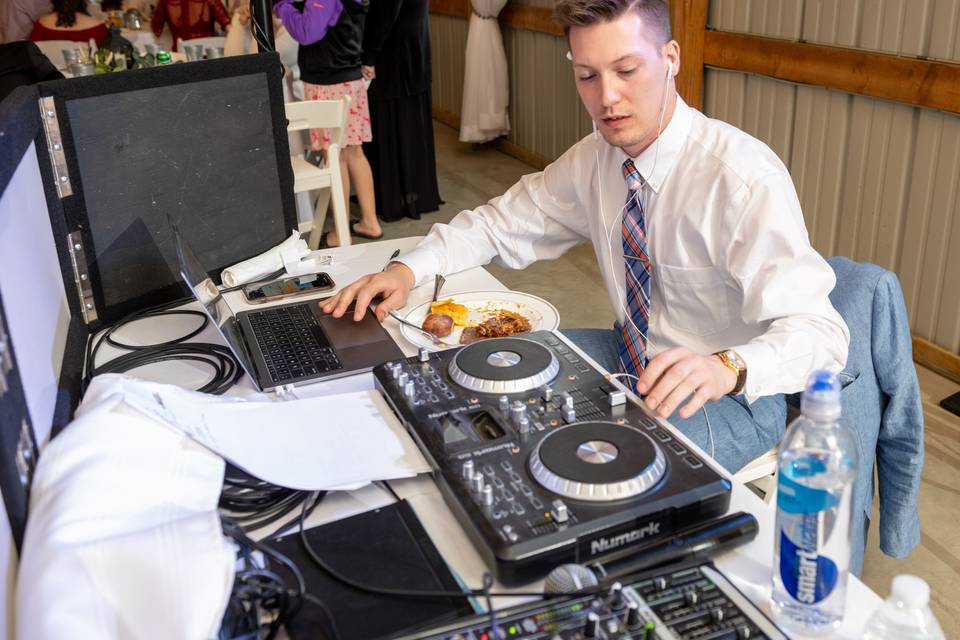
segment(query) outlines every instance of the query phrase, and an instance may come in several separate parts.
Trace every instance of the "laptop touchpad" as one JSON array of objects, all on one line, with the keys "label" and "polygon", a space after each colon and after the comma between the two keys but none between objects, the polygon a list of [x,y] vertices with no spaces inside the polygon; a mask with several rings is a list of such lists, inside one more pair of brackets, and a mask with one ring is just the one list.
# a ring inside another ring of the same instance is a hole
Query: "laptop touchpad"
[{"label": "laptop touchpad", "polygon": [[329,315],[321,315],[319,319],[320,324],[328,340],[338,349],[342,349],[382,341],[389,338],[374,315],[368,312],[360,322],[355,322],[350,313],[337,319]]}]

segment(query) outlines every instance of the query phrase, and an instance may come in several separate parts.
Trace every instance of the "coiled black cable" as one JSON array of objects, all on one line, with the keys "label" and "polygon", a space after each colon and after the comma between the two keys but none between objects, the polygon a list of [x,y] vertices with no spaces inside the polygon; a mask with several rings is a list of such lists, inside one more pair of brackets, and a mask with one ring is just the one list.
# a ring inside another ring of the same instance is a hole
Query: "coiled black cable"
[{"label": "coiled black cable", "polygon": [[[87,343],[83,389],[87,387],[94,376],[106,373],[125,373],[150,364],[167,361],[192,361],[207,365],[213,372],[213,378],[196,391],[218,395],[223,394],[238,381],[244,372],[239,362],[229,348],[222,345],[202,342],[186,342],[201,333],[210,322],[202,311],[172,308],[183,304],[183,299],[131,313],[107,329],[98,337],[91,335]],[[196,316],[202,320],[199,326],[182,336],[156,344],[136,345],[122,342],[114,337],[114,333],[125,326],[143,319],[176,315]],[[100,348],[104,342],[129,352],[98,366],[95,361]]]}]

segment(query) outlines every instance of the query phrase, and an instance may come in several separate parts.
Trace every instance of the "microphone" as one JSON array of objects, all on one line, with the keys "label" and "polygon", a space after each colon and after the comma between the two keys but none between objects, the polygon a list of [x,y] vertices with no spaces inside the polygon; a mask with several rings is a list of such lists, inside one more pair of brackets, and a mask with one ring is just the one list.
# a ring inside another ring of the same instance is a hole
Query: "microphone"
[{"label": "microphone", "polygon": [[578,564],[563,564],[554,569],[545,579],[544,592],[551,594],[568,593],[596,586],[601,582],[635,573],[658,566],[694,559],[706,559],[718,553],[751,541],[758,533],[758,523],[753,515],[743,512],[736,512],[726,516],[708,521],[680,531],[669,537],[638,547],[627,549],[585,566]]}]

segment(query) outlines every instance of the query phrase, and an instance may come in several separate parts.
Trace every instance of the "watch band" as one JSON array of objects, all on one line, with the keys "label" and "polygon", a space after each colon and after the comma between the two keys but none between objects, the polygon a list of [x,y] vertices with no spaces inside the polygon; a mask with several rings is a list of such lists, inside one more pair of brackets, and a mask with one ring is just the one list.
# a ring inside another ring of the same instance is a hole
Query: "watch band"
[{"label": "watch band", "polygon": [[724,350],[714,354],[720,359],[723,364],[737,375],[737,377],[734,388],[727,394],[733,396],[740,394],[743,390],[745,386],[747,374],[747,367],[741,356],[732,350]]}]

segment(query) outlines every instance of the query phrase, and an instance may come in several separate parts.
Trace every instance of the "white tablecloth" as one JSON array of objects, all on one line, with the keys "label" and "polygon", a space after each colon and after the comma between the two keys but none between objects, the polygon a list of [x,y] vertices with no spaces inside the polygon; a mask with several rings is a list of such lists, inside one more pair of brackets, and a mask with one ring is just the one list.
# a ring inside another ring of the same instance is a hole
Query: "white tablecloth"
[{"label": "white tablecloth", "polygon": [[[733,488],[730,511],[744,511],[753,514],[759,522],[759,533],[751,543],[716,557],[716,564],[750,599],[769,615],[770,574],[773,555],[774,510],[718,466],[718,471],[732,480]],[[398,494],[409,500],[444,558],[467,585],[479,586],[487,568],[448,508],[431,478],[421,475],[413,479],[390,482]],[[395,249],[407,250],[415,245],[419,238],[404,238],[321,251],[333,256],[333,263],[326,269],[340,289],[362,275],[381,270]],[[367,487],[359,491],[333,495],[309,521],[317,523],[349,516],[392,502],[390,495],[374,487]],[[847,615],[838,638],[859,638],[869,616],[881,604],[881,599],[858,579],[851,576],[848,587]],[[155,367],[139,373],[153,380],[186,386],[199,386],[207,380],[208,370],[202,367],[179,362],[175,367]],[[448,276],[442,295],[452,295],[459,291],[482,290],[506,290],[504,286],[484,269],[479,268]],[[297,395],[303,397],[374,388],[372,374],[368,373],[296,388]],[[181,319],[167,322],[162,327],[147,320],[135,324],[142,340],[155,341],[176,336],[197,320]],[[397,321],[389,317],[383,325],[407,356],[417,354],[417,348],[402,337]],[[407,307],[412,308],[430,299],[433,293],[431,283],[412,290]],[[239,291],[225,295],[234,312],[250,308]],[[245,377],[230,393],[249,395],[257,393],[250,380]],[[196,340],[222,341],[209,326]],[[497,606],[506,606],[531,599],[519,596],[516,600],[498,599]],[[686,441],[686,446],[709,458],[677,431],[676,438]],[[136,339],[122,331],[113,336],[121,340]],[[104,359],[118,355],[105,347],[101,352]]]}]

